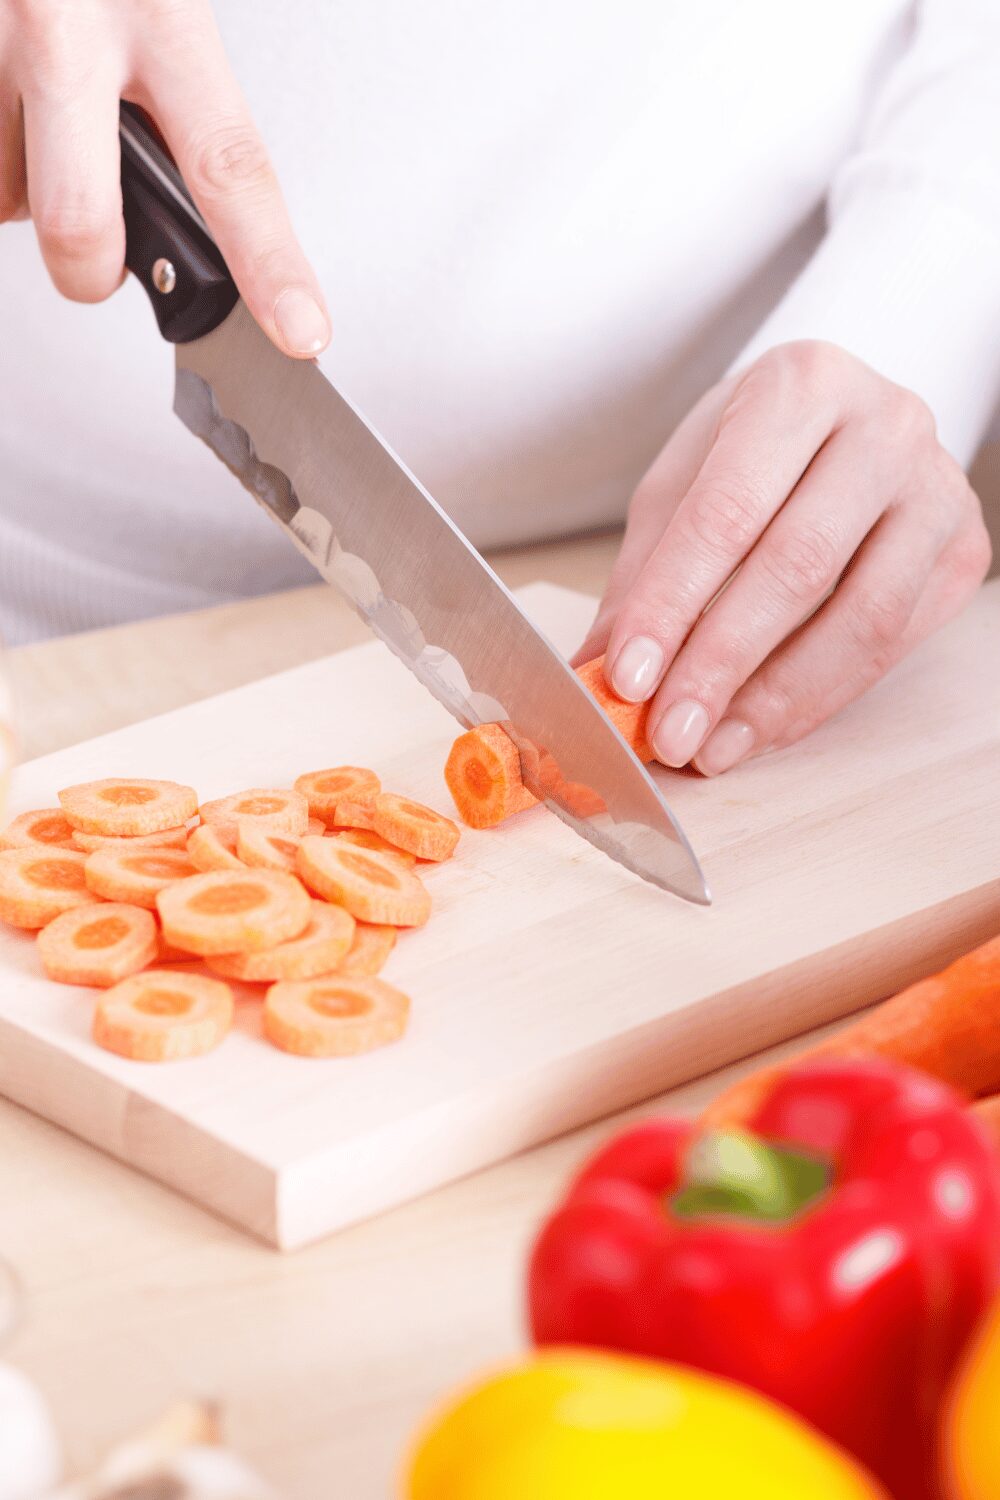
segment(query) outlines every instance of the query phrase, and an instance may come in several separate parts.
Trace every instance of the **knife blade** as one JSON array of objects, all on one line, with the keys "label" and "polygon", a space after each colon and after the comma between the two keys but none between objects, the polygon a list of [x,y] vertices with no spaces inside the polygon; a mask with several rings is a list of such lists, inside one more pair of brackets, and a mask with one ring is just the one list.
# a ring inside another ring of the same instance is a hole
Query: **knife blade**
[{"label": "knife blade", "polygon": [[[241,300],[227,304],[226,268],[195,210],[171,244],[169,231],[183,215],[186,192],[173,167],[131,113],[122,113],[123,187],[130,268],[144,279],[164,334],[176,344],[175,410],[187,427],[209,445],[291,540],[429,691],[467,728],[483,722],[501,722],[519,748],[525,785],[572,829],[628,869],[666,890],[702,905],[711,899],[698,859],[652,778],[561,656],[526,616],[508,590],[419,482],[314,362],[290,359],[269,342]],[[207,283],[214,307],[203,318],[199,312],[200,279]],[[157,174],[165,173],[170,187],[153,213]],[[202,263],[190,268],[184,258],[193,242]],[[137,175],[146,198],[129,191]]]}]

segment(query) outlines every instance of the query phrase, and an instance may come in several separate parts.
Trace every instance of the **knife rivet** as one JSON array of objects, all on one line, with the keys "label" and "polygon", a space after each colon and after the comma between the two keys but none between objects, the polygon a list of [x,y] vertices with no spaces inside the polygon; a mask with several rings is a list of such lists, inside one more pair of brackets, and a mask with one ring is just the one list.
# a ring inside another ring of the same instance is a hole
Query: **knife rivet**
[{"label": "knife rivet", "polygon": [[156,290],[162,294],[170,294],[176,286],[177,277],[175,267],[168,259],[161,257],[156,260],[152,269],[152,281]]}]

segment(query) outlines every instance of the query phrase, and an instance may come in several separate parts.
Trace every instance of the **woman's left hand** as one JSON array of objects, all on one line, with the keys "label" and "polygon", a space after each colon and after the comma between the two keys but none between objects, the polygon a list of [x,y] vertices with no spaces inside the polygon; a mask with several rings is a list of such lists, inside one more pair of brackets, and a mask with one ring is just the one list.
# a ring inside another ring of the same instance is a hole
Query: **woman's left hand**
[{"label": "woman's left hand", "polygon": [[911,649],[963,608],[987,573],[992,555],[979,503],[962,470],[937,441],[933,416],[921,400],[834,345],[801,341],[775,348],[707,393],[679,426],[635,492],[622,548],[591,633],[576,659],[582,662],[606,651],[606,672],[616,693],[633,702],[652,698],[647,734],[659,760],[672,767],[692,763],[706,775],[718,774],[752,755],[790,745],[883,677]]}]

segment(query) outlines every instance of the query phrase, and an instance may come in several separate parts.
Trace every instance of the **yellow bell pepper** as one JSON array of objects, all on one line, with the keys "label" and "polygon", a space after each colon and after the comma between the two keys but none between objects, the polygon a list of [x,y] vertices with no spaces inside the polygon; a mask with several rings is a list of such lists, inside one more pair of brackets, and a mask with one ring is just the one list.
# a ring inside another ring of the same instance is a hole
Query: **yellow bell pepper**
[{"label": "yellow bell pepper", "polygon": [[996,1500],[1000,1493],[1000,1305],[999,1301],[985,1321],[959,1374],[945,1419],[944,1450],[948,1476],[948,1494],[958,1500]]},{"label": "yellow bell pepper", "polygon": [[886,1500],[885,1491],[852,1460],[789,1413],[748,1389],[679,1366],[568,1349],[539,1352],[491,1376],[454,1398],[418,1437],[404,1471],[403,1492],[408,1500],[657,1500],[866,1500]]}]

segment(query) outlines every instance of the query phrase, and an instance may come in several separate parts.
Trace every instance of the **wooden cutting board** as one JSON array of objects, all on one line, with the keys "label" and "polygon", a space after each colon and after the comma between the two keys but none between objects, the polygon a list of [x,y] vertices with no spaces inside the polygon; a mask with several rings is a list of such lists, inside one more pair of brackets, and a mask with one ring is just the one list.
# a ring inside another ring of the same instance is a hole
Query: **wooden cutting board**
[{"label": "wooden cutting board", "polygon": [[[464,832],[458,858],[428,875],[436,910],[429,927],[401,938],[385,976],[413,996],[412,1026],[403,1043],[359,1059],[315,1063],[283,1055],[261,1040],[255,1003],[241,1003],[237,1029],[214,1054],[162,1067],[131,1063],[102,1052],[90,1042],[91,992],[52,985],[41,975],[30,936],[0,930],[0,1091],[282,1248],[295,1247],[589,1119],[869,1003],[1000,929],[1000,583],[988,586],[965,616],[804,745],[753,763],[714,782],[662,772],[664,788],[703,860],[716,900],[708,911],[666,896],[623,871],[539,808],[498,832]],[[10,813],[54,804],[60,786],[105,775],[145,775],[190,781],[206,799],[254,785],[288,785],[299,771],[337,763],[371,764],[387,785],[449,810],[441,769],[454,733],[453,721],[379,644],[372,643],[36,760],[16,772]],[[592,600],[539,583],[523,592],[524,605],[562,649],[573,648],[590,620]]]}]

